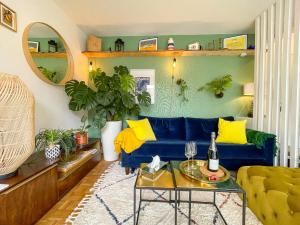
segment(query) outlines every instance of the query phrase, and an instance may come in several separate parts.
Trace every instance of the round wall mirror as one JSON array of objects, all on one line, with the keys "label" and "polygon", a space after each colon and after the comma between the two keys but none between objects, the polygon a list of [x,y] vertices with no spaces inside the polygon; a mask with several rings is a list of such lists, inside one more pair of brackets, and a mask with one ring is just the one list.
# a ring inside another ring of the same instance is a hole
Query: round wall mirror
[{"label": "round wall mirror", "polygon": [[55,29],[48,25],[40,22],[36,22],[28,25],[25,30],[23,36],[23,48],[25,56],[31,68],[38,77],[44,81],[51,84],[58,85],[64,85],[68,80],[72,79],[73,75],[73,61],[71,53],[66,43],[59,33]]}]

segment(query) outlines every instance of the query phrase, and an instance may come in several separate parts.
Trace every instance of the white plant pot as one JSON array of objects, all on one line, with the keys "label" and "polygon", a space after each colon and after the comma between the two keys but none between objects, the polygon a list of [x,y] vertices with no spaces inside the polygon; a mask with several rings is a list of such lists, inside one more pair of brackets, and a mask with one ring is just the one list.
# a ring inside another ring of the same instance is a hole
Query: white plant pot
[{"label": "white plant pot", "polygon": [[105,127],[102,128],[101,133],[101,139],[103,148],[104,160],[107,161],[114,161],[118,159],[118,155],[115,151],[114,145],[114,141],[120,131],[121,131],[122,127],[122,121],[109,121],[108,123],[107,121]]}]

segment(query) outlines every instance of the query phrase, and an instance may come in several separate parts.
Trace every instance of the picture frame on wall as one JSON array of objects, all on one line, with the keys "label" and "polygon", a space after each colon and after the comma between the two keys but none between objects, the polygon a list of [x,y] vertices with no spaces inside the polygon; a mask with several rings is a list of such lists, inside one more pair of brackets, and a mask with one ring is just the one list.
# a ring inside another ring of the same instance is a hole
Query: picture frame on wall
[{"label": "picture frame on wall", "polygon": [[240,36],[236,36],[228,38],[224,38],[223,43],[223,48],[225,49],[236,50],[243,49],[247,49],[247,35],[238,35]]},{"label": "picture frame on wall", "polygon": [[149,39],[143,39],[139,41],[139,51],[157,51],[157,48],[158,38],[151,38]]},{"label": "picture frame on wall", "polygon": [[151,104],[154,104],[155,102],[155,69],[130,69],[130,73],[135,79],[135,93],[138,94],[144,91],[146,91],[150,94],[151,98]]},{"label": "picture frame on wall", "polygon": [[15,32],[17,32],[17,17],[16,12],[11,9],[7,6],[1,2],[0,3],[0,24],[9,29]]},{"label": "picture frame on wall", "polygon": [[39,52],[39,42],[33,41],[28,41],[28,46],[29,50],[31,53],[34,52]]}]

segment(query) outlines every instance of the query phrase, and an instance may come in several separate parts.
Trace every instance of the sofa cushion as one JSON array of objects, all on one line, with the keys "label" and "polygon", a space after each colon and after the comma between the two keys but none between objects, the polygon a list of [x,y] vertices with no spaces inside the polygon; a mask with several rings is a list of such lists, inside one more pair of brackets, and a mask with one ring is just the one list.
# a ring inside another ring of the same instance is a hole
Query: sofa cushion
[{"label": "sofa cushion", "polygon": [[[186,136],[186,140],[190,141],[191,140],[203,140],[210,141],[211,132],[218,132],[218,122],[219,118],[208,118],[210,119],[204,118],[185,118]],[[234,121],[234,117],[230,116],[226,117],[221,117],[224,119],[230,121]]]},{"label": "sofa cushion", "polygon": [[173,118],[161,118],[153,117],[139,116],[139,119],[148,118],[149,121],[151,125],[157,139],[178,139],[185,140],[185,122],[183,117]]}]

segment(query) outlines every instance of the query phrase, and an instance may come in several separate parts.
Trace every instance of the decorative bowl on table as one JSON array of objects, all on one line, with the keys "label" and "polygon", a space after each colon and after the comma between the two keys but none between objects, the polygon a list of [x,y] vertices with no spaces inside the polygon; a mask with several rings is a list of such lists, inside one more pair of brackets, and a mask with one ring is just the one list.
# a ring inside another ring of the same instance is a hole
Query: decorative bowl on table
[{"label": "decorative bowl on table", "polygon": [[[217,183],[227,181],[230,177],[230,172],[223,167],[219,165],[219,170],[216,172],[212,172],[207,169],[207,161],[201,160],[187,160],[180,163],[179,168],[180,172],[184,174],[186,177],[191,178],[198,181],[208,183]],[[191,166],[192,164],[194,169],[190,172],[187,168]]]}]

